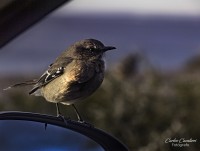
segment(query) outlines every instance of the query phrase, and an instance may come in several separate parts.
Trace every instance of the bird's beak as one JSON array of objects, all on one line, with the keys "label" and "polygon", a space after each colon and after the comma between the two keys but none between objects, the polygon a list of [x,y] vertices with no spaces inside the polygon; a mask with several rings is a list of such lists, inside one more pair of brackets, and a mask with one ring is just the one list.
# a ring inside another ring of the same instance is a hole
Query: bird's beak
[{"label": "bird's beak", "polygon": [[116,49],[116,47],[110,46],[105,46],[103,49],[104,52],[107,52],[105,51]]}]

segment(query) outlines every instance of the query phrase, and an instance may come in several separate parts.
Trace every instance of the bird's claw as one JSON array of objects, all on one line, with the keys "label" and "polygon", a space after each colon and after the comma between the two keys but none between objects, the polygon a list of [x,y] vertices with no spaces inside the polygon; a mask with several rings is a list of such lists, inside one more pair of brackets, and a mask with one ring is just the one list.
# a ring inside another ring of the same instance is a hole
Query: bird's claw
[{"label": "bird's claw", "polygon": [[83,125],[91,128],[95,126],[90,123],[83,120],[78,120],[78,123],[83,124]]},{"label": "bird's claw", "polygon": [[63,115],[59,114],[58,113],[57,118],[58,118],[62,120],[67,126],[68,124],[68,122],[66,121],[72,120],[68,117],[69,118],[65,118]]}]

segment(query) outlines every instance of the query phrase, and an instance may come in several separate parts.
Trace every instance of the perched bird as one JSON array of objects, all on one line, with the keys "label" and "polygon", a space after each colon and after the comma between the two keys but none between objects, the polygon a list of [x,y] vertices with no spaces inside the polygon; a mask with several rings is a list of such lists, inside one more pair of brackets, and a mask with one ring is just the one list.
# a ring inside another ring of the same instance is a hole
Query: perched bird
[{"label": "perched bird", "polygon": [[83,121],[74,104],[77,101],[82,100],[87,97],[91,95],[101,84],[104,78],[105,64],[103,57],[105,52],[109,50],[116,49],[115,47],[110,46],[106,46],[101,42],[97,40],[93,39],[87,39],[76,42],[72,45],[66,50],[56,59],[54,63],[52,63],[46,71],[40,78],[13,85],[5,89],[6,90],[13,87],[24,86],[29,85],[33,85],[33,87],[28,94],[38,96],[42,96],[48,101],[56,104],[57,116],[61,116],[59,109],[58,104],[61,103],[65,105],[72,105],[77,115],[79,121]]}]

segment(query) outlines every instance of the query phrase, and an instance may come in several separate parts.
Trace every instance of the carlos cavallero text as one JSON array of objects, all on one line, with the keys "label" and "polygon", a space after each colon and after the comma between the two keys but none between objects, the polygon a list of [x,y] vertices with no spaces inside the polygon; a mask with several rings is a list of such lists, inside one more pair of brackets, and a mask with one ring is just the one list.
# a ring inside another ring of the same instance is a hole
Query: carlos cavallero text
[{"label": "carlos cavallero text", "polygon": [[165,139],[165,141],[166,145],[168,143],[172,145],[174,147],[189,147],[190,145],[190,143],[196,143],[197,141],[197,139],[189,138],[191,139],[182,138],[176,139],[178,138],[169,138]]}]

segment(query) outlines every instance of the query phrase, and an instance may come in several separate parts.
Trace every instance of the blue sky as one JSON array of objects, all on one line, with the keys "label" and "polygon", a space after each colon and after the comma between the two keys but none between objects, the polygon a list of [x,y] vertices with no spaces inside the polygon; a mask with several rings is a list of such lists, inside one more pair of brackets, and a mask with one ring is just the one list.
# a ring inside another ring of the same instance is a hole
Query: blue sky
[{"label": "blue sky", "polygon": [[116,12],[123,13],[138,14],[145,15],[150,14],[155,15],[153,14],[174,15],[183,15],[196,16],[200,16],[200,1],[198,0],[115,0],[117,1],[109,0],[73,0],[66,5],[61,8],[63,9],[59,9],[58,14],[73,13],[77,13],[75,14],[82,13],[87,13],[94,12],[101,13]]}]

